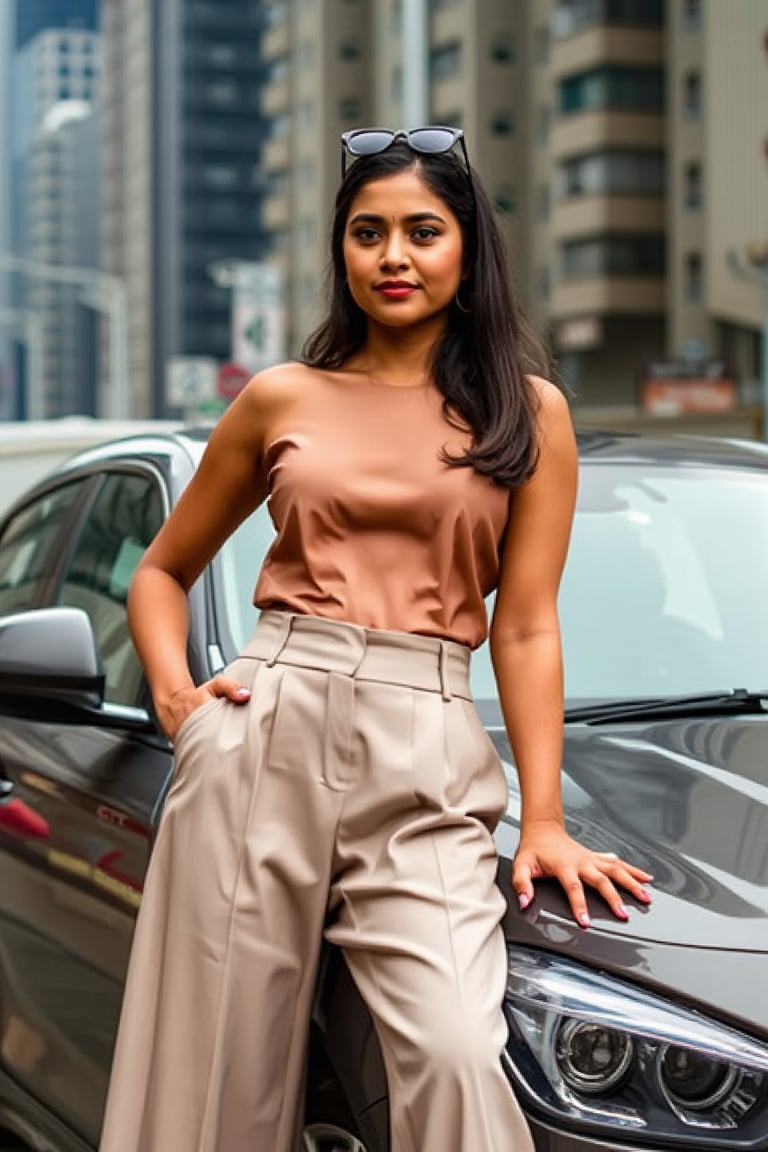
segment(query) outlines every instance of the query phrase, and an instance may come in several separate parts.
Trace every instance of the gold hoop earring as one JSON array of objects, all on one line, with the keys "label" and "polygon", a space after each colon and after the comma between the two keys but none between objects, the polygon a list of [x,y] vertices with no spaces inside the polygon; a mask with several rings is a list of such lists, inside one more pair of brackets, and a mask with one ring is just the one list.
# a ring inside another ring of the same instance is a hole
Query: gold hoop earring
[{"label": "gold hoop earring", "polygon": [[460,297],[461,285],[460,285],[456,292],[454,299],[455,304],[458,310],[465,314],[469,314],[471,312],[471,308],[466,306],[462,304]]}]

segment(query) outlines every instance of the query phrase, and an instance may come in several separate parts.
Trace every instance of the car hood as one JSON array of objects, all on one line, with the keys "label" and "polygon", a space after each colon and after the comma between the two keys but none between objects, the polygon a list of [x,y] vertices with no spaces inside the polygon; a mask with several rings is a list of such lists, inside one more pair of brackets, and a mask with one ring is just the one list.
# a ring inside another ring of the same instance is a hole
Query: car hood
[{"label": "car hood", "polygon": [[[565,726],[563,790],[569,832],[594,849],[616,853],[653,874],[653,904],[647,909],[630,899],[630,920],[625,923],[606,913],[599,899],[590,897],[591,930],[584,937],[600,934],[630,940],[759,955],[768,952],[768,718],[691,719]],[[573,922],[558,885],[544,883],[539,886],[529,922],[556,942],[558,933],[573,936]],[[490,731],[507,769],[510,786],[508,813],[496,833],[501,856],[510,858],[516,846],[519,820],[519,795],[516,774],[502,729]],[[511,910],[515,920],[525,919]]]}]

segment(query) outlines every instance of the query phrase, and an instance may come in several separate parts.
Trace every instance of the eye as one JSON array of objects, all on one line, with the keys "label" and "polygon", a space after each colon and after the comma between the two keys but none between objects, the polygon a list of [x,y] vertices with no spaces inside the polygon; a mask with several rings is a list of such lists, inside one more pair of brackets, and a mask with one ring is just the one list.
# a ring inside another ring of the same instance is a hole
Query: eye
[{"label": "eye", "polygon": [[353,237],[364,243],[372,243],[377,241],[380,236],[380,231],[369,225],[354,228]]},{"label": "eye", "polygon": [[427,243],[437,238],[440,234],[435,227],[427,225],[419,225],[411,234],[414,240],[421,243]]}]

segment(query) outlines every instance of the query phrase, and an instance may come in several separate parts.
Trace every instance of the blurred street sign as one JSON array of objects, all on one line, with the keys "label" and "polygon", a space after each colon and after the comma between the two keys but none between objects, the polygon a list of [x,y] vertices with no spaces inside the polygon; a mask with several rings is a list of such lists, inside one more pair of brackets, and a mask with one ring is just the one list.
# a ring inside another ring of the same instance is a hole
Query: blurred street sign
[{"label": "blurred street sign", "polygon": [[187,409],[197,408],[201,402],[216,396],[218,364],[213,357],[196,357],[179,355],[168,359],[166,371],[166,401],[169,406]]},{"label": "blurred street sign", "polygon": [[234,399],[240,392],[251,377],[252,373],[240,363],[227,362],[219,366],[217,376],[216,393],[219,397],[229,401]]},{"label": "blurred street sign", "polygon": [[232,360],[253,374],[284,359],[285,355],[285,325],[284,278],[281,269],[271,264],[239,262],[233,268],[231,278],[233,294],[232,317]]}]

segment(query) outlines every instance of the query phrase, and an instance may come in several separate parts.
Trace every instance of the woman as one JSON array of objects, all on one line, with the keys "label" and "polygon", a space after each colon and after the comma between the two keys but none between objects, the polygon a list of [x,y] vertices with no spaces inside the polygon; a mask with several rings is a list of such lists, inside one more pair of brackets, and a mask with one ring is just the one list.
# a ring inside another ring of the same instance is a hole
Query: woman
[{"label": "woman", "polygon": [[[529,1134],[501,1065],[505,957],[492,830],[505,808],[507,790],[503,770],[472,705],[468,684],[469,652],[487,636],[484,597],[498,588],[490,639],[498,689],[523,791],[522,834],[512,881],[522,909],[533,899],[533,879],[548,874],[563,883],[578,923],[587,926],[584,884],[595,887],[618,916],[626,917],[618,886],[645,901],[648,875],[621,860],[582,849],[564,831],[559,782],[563,700],[556,598],[573,516],[578,461],[567,406],[559,390],[532,372],[532,353],[507,283],[498,228],[457,129],[425,129],[405,134],[361,129],[343,139],[344,174],[332,227],[331,310],[298,362],[270,369],[253,378],[215,428],[195,478],[138,568],[130,590],[129,621],[163,727],[175,745],[177,765],[156,843],[136,933],[104,1131],[102,1152],[290,1152],[296,1137],[307,1024],[322,934],[340,947],[376,1024],[389,1080],[393,1152],[484,1152],[531,1149]],[[227,672],[196,688],[186,662],[187,591],[230,532],[267,497],[278,534],[255,587],[261,614],[255,637]]]}]

